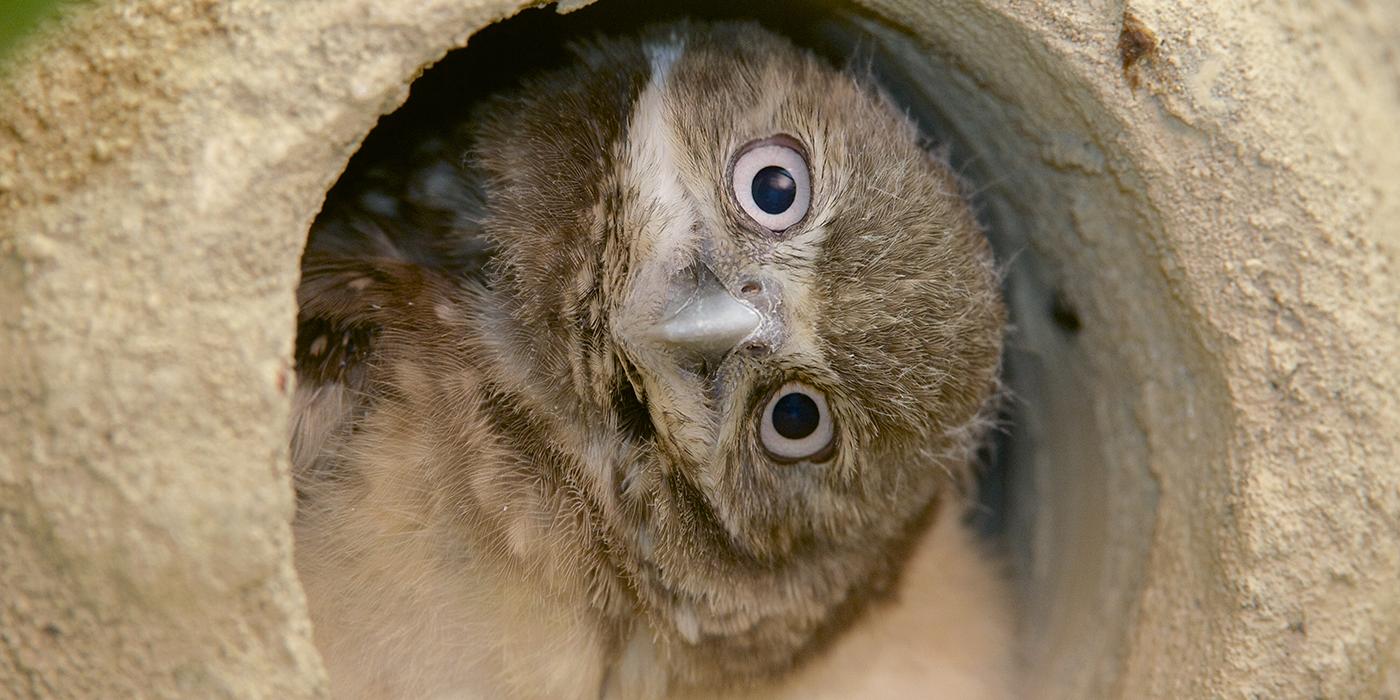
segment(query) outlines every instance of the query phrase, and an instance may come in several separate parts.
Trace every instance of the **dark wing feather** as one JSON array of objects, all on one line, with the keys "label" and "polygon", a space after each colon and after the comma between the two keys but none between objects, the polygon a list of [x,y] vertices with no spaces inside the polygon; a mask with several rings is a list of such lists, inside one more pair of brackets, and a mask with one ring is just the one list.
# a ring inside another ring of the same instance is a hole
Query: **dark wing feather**
[{"label": "dark wing feather", "polygon": [[337,467],[336,447],[374,404],[376,388],[384,380],[376,370],[394,350],[385,343],[414,337],[415,324],[432,323],[431,308],[452,297],[452,290],[480,279],[489,252],[480,225],[483,207],[476,179],[459,166],[466,146],[430,139],[413,148],[385,148],[380,135],[380,148],[363,148],[329,196],[311,230],[302,262],[302,277],[297,294],[299,308],[295,361],[298,381],[291,419],[291,442],[294,478],[299,498],[305,498],[320,483],[332,483],[343,475]]},{"label": "dark wing feather", "polygon": [[362,397],[369,386],[367,368],[385,321],[406,316],[404,306],[411,303],[424,273],[456,283],[480,278],[490,250],[480,230],[482,202],[480,189],[460,165],[465,146],[445,139],[427,139],[405,156],[364,163],[354,162],[328,197],[311,231],[302,265],[302,279],[298,291],[299,316],[295,356],[299,386],[312,388],[334,382]]}]

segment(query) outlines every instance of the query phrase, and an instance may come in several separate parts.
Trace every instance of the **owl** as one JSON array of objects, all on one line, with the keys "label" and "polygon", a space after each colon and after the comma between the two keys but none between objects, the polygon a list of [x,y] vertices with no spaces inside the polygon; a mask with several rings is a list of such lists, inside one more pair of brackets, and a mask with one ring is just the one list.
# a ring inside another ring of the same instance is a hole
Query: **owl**
[{"label": "owl", "polygon": [[994,263],[958,180],[897,106],[864,76],[839,70],[753,24],[682,23],[576,44],[571,63],[533,76],[416,141],[390,144],[391,157],[333,192],[313,229],[303,261],[291,445],[297,493],[296,561],[335,696],[348,698],[1005,697],[1011,689],[1011,616],[1000,575],[961,523],[969,471],[995,395],[1004,315]]}]

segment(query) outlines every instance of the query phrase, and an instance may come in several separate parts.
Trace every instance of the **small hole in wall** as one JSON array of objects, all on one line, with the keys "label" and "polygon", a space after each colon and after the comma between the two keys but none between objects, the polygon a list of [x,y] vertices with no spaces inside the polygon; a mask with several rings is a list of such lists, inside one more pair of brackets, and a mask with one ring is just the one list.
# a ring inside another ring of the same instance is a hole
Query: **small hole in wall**
[{"label": "small hole in wall", "polygon": [[1067,334],[1077,334],[1081,329],[1082,323],[1078,312],[1062,290],[1058,290],[1053,294],[1050,304],[1049,314],[1055,325]]}]

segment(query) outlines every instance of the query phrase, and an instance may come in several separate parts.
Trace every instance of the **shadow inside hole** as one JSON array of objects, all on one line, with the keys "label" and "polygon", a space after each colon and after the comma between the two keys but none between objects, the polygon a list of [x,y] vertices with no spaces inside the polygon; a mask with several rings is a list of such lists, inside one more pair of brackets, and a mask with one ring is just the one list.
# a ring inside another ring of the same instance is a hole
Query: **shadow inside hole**
[{"label": "shadow inside hole", "polygon": [[[959,132],[894,62],[883,60],[881,43],[865,29],[872,26],[898,34],[906,30],[863,8],[836,2],[781,0],[760,3],[729,0],[654,2],[650,0],[604,0],[566,14],[556,13],[552,6],[528,9],[473,34],[467,47],[451,52],[414,82],[404,107],[380,119],[327,197],[326,210],[332,210],[340,198],[364,196],[366,181],[409,168],[414,146],[467,120],[474,106],[485,97],[518,86],[526,76],[567,64],[572,60],[566,45],[596,35],[631,34],[648,25],[677,20],[752,20],[817,54],[832,64],[871,75],[920,126],[931,147],[940,149],[976,193],[977,168],[970,155],[973,150],[959,147],[956,136]],[[982,465],[975,488],[977,501],[967,518],[972,528],[998,542],[1025,537],[1013,524],[1012,512],[1020,507],[1014,465],[1027,459],[1027,448],[1017,444],[1020,412],[1012,400],[1001,407],[995,429],[978,455]],[[977,207],[999,261],[1020,254],[1006,243],[985,207]],[[1029,544],[1010,542],[1006,547],[1018,561]],[[1007,369],[1025,364],[1006,361]]]}]

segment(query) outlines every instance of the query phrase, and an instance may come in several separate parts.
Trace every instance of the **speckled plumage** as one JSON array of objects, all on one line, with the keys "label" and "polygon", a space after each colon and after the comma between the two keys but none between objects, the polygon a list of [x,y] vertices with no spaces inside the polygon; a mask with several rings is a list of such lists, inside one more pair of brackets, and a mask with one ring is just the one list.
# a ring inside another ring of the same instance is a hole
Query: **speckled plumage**
[{"label": "speckled plumage", "polygon": [[[1008,613],[995,577],[958,524],[959,494],[995,388],[1003,315],[989,252],[955,179],[881,93],[751,25],[664,26],[640,37],[580,44],[577,65],[540,76],[482,106],[468,123],[415,146],[405,172],[370,173],[368,185],[333,196],[314,228],[303,266],[293,451],[299,495],[297,561],[334,687],[344,697],[649,697],[747,692],[762,696],[945,690],[994,698],[1008,688]],[[665,302],[663,290],[699,256],[729,290],[756,278],[774,327],[764,352],[728,354],[718,364],[679,355],[644,338]],[[805,148],[812,172],[812,209],[781,237],[752,224],[730,194],[729,169],[737,147],[776,134],[788,134]],[[758,414],[776,385],[796,378],[826,392],[837,433],[828,462],[778,463],[757,445]]]}]

